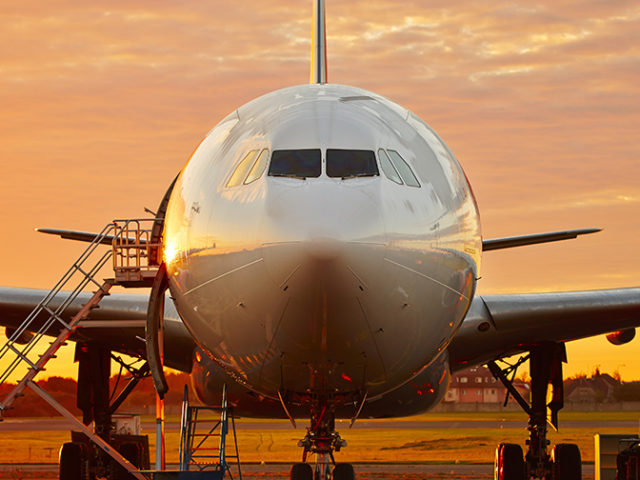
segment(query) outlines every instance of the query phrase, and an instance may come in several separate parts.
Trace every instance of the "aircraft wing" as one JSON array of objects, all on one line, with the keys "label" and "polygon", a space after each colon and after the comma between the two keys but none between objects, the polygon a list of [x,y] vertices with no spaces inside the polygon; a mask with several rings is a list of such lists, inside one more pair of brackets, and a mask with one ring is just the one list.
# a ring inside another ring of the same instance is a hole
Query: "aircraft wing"
[{"label": "aircraft wing", "polygon": [[[70,338],[74,341],[92,341],[108,346],[114,351],[135,356],[146,357],[146,349],[144,341],[148,296],[137,294],[111,294],[100,302],[99,308],[92,311],[89,317],[75,335]],[[164,361],[167,366],[187,372],[191,371],[191,363],[194,346],[194,342],[179,317],[172,301],[167,297],[165,304],[165,315],[164,330],[165,340]],[[43,290],[4,287],[0,287],[0,324],[8,329],[16,329],[48,292]],[[91,295],[82,293],[65,311],[63,317],[70,319],[89,299]],[[127,321],[116,328],[107,327],[112,320]],[[46,333],[56,336],[59,330]],[[55,298],[51,305],[56,305]],[[46,319],[43,317],[37,324]]]},{"label": "aircraft wing", "polygon": [[[496,250],[536,244],[553,242],[577,238],[578,236],[588,234],[600,232],[602,230],[594,227],[587,229],[583,229],[560,231],[540,233],[517,236],[489,239],[483,240],[483,251]],[[62,237],[65,238],[72,238],[70,237]]]},{"label": "aircraft wing", "polygon": [[[509,248],[574,239],[581,235],[596,233],[602,230],[594,227],[588,229],[581,229],[549,232],[507,237],[488,239],[482,241],[483,251],[499,250]],[[36,232],[47,234],[60,236],[60,238],[90,243],[94,241],[99,233],[51,228],[36,228]],[[106,245],[112,245],[114,239],[114,235],[106,235],[102,239],[100,243]],[[130,243],[136,243],[136,238],[130,238]],[[145,239],[138,239],[138,243],[145,243]]]},{"label": "aircraft wing", "polygon": [[532,346],[544,342],[563,342],[608,333],[640,326],[640,288],[553,293],[494,295],[476,296],[464,321],[449,347],[451,369],[455,371],[526,351]]}]

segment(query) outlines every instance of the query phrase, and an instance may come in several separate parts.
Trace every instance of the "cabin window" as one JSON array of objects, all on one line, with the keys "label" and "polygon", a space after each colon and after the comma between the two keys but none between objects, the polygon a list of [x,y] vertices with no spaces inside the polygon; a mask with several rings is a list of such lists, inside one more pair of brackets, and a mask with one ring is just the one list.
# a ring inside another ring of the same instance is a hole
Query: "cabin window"
[{"label": "cabin window", "polygon": [[344,180],[350,178],[379,176],[379,171],[376,162],[374,151],[362,150],[353,150],[327,149],[326,154],[326,172],[329,177],[338,177]]},{"label": "cabin window", "polygon": [[397,171],[393,165],[388,155],[384,150],[380,149],[378,152],[378,156],[380,161],[380,165],[382,170],[387,177],[392,181],[400,185],[404,184],[403,183]]},{"label": "cabin window", "polygon": [[249,170],[253,165],[259,151],[257,150],[253,150],[248,153],[238,165],[232,174],[225,187],[232,187],[237,186],[242,184]]},{"label": "cabin window", "polygon": [[393,150],[388,150],[388,153],[393,163],[403,180],[406,185],[413,187],[420,187],[420,184],[407,163],[400,155],[399,153]]},{"label": "cabin window", "polygon": [[250,171],[244,183],[245,184],[249,184],[255,181],[261,177],[266,169],[268,163],[269,157],[269,149],[263,149],[259,156],[257,160]]},{"label": "cabin window", "polygon": [[281,150],[273,152],[268,174],[269,176],[305,179],[311,177],[319,177],[321,173],[321,153],[320,149],[303,149],[301,150]]}]

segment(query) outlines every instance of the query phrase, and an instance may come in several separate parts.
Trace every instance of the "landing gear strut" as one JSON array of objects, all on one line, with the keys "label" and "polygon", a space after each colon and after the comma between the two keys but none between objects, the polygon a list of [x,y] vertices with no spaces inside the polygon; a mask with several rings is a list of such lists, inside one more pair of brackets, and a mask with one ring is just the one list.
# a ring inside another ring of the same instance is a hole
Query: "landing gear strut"
[{"label": "landing gear strut", "polygon": [[[336,464],[333,453],[348,445],[335,430],[335,414],[327,402],[318,402],[311,410],[311,425],[307,430],[306,437],[298,442],[298,446],[303,447],[303,455],[302,462],[293,466],[291,472],[291,480],[337,480],[355,480],[355,474],[351,464]],[[315,473],[306,461],[309,453],[316,454]]]},{"label": "landing gear strut", "polygon": [[[76,348],[76,359],[79,363],[77,403],[83,414],[83,422],[86,426],[94,422],[94,432],[135,466],[144,469],[149,469],[149,450],[147,436],[120,434],[114,432],[112,415],[128,396],[139,381],[148,375],[148,364],[138,368],[127,364],[121,359],[112,355],[109,349],[99,344],[91,343],[77,343]],[[71,432],[71,442],[64,443],[60,451],[59,474],[60,480],[83,480],[89,478],[108,478],[114,480],[129,480],[133,477],[96,445],[83,432]],[[112,402],[109,385],[111,359],[118,361],[121,365],[121,372],[125,367],[131,375],[129,382]]]},{"label": "landing gear strut", "polygon": [[[507,389],[507,401],[510,394],[529,416],[527,450],[523,460],[521,446],[513,444],[501,444],[496,452],[495,480],[519,480],[535,478],[550,480],[581,480],[581,461],[578,446],[571,444],[557,444],[550,455],[548,447],[550,443],[547,438],[547,408],[550,413],[549,422],[554,429],[558,429],[558,411],[563,408],[563,386],[562,363],[566,363],[566,352],[564,344],[544,343],[532,348],[528,357],[524,357],[515,364],[502,369],[493,361],[487,364],[494,376],[502,382]],[[531,388],[531,405],[524,399],[513,385],[514,370],[528,358],[530,364]],[[547,404],[547,396],[551,385],[551,400]]]}]

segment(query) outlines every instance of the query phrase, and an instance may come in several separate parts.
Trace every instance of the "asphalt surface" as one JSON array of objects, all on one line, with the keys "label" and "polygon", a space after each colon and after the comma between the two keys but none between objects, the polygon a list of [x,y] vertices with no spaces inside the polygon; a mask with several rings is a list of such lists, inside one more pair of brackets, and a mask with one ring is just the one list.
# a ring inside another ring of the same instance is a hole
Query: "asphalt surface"
[{"label": "asphalt surface", "polygon": [[[493,464],[456,465],[442,464],[418,465],[414,464],[370,464],[366,465],[356,464],[354,468],[358,479],[366,479],[373,480],[379,478],[405,478],[410,479],[417,478],[424,479],[435,478],[442,479],[446,478],[485,479],[493,478]],[[270,464],[266,465],[254,464],[242,464],[243,479],[273,477],[287,479],[289,475],[290,465],[284,464]],[[28,464],[24,465],[8,464],[0,464],[0,472],[11,472],[20,471],[26,473],[35,473],[39,472],[54,474],[58,471],[58,464]],[[594,465],[583,465],[583,480],[592,479],[594,474]],[[178,465],[169,465],[167,469],[175,469]]]},{"label": "asphalt surface", "polygon": [[[450,422],[446,421],[378,421],[358,420],[353,427],[354,430],[367,429],[502,429],[526,429],[527,425],[526,421],[475,421],[471,420]],[[0,424],[0,431],[66,431],[70,429],[70,423],[62,418],[26,419],[18,419],[6,418]],[[635,433],[640,427],[640,422],[636,420],[606,421],[596,420],[574,421],[560,421],[560,428],[566,428],[600,429],[607,428],[619,428],[632,429]],[[269,421],[261,422],[236,420],[236,429],[241,430],[290,430],[293,426],[287,421]],[[347,430],[349,426],[349,421],[336,421],[336,430]],[[142,422],[142,428],[146,431],[155,431],[155,422]],[[172,422],[165,425],[165,430],[178,430],[180,425],[176,422]],[[304,423],[300,422],[299,428],[304,427]]]},{"label": "asphalt surface", "polygon": [[[359,464],[354,466],[358,480],[422,480],[439,479],[462,480],[488,480],[493,478],[493,464],[466,465],[462,464],[428,465],[404,464]],[[353,426],[354,430],[377,429],[507,429],[526,429],[526,422],[510,420],[498,421],[399,421],[395,420],[381,421],[360,420]],[[69,422],[62,418],[28,419],[14,419],[8,418],[0,423],[0,431],[67,431],[71,428]],[[0,464],[0,479],[15,477],[16,472],[27,474],[28,478],[57,479],[57,464]],[[289,479],[290,465],[282,464],[261,465],[257,464],[242,464],[243,480]],[[636,432],[639,426],[639,421],[610,421],[586,420],[561,422],[561,428],[583,428],[596,430],[603,428],[623,428]],[[254,430],[293,429],[288,421],[246,421],[236,421],[237,430]],[[594,465],[583,465],[583,480],[590,480],[594,478]],[[143,429],[148,432],[155,431],[155,423],[147,421],[142,423]],[[348,430],[349,421],[335,422],[337,430]],[[166,424],[166,430],[178,430],[180,425],[176,422]]]}]

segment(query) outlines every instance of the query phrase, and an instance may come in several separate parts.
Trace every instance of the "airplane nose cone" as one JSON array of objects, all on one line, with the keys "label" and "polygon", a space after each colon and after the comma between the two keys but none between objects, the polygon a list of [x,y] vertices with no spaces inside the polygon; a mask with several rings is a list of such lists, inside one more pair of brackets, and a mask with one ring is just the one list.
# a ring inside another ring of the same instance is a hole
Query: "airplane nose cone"
[{"label": "airplane nose cone", "polygon": [[260,231],[262,239],[264,262],[274,281],[281,285],[291,276],[294,271],[308,265],[313,265],[317,268],[323,263],[337,262],[344,266],[352,268],[358,261],[360,246],[379,246],[378,250],[382,251],[385,240],[385,231],[375,190],[365,191],[330,181],[315,180],[288,187],[267,199],[267,207]]},{"label": "airplane nose cone", "polygon": [[329,261],[338,258],[341,254],[341,242],[333,238],[327,238],[317,237],[303,243],[305,251],[309,256],[311,258],[320,261]]},{"label": "airplane nose cone", "polygon": [[266,221],[263,225],[263,237],[272,241],[313,241],[317,239],[332,239],[338,241],[369,241],[373,239],[379,240],[384,233],[377,196],[377,189],[366,190],[351,188],[347,185],[331,182],[297,180],[303,184],[286,187],[278,193],[269,192],[266,204]]},{"label": "airplane nose cone", "polygon": [[[375,193],[352,189],[339,183],[315,181],[284,192],[270,200],[263,224],[263,234],[268,240],[263,242],[262,249],[264,264],[271,278],[279,288],[282,300],[272,346],[277,351],[285,388],[295,391],[302,391],[319,383],[347,389],[355,387],[348,382],[381,381],[386,375],[361,302],[370,295],[369,285],[383,273],[385,246],[385,229]],[[342,366],[350,365],[347,372]]]}]

